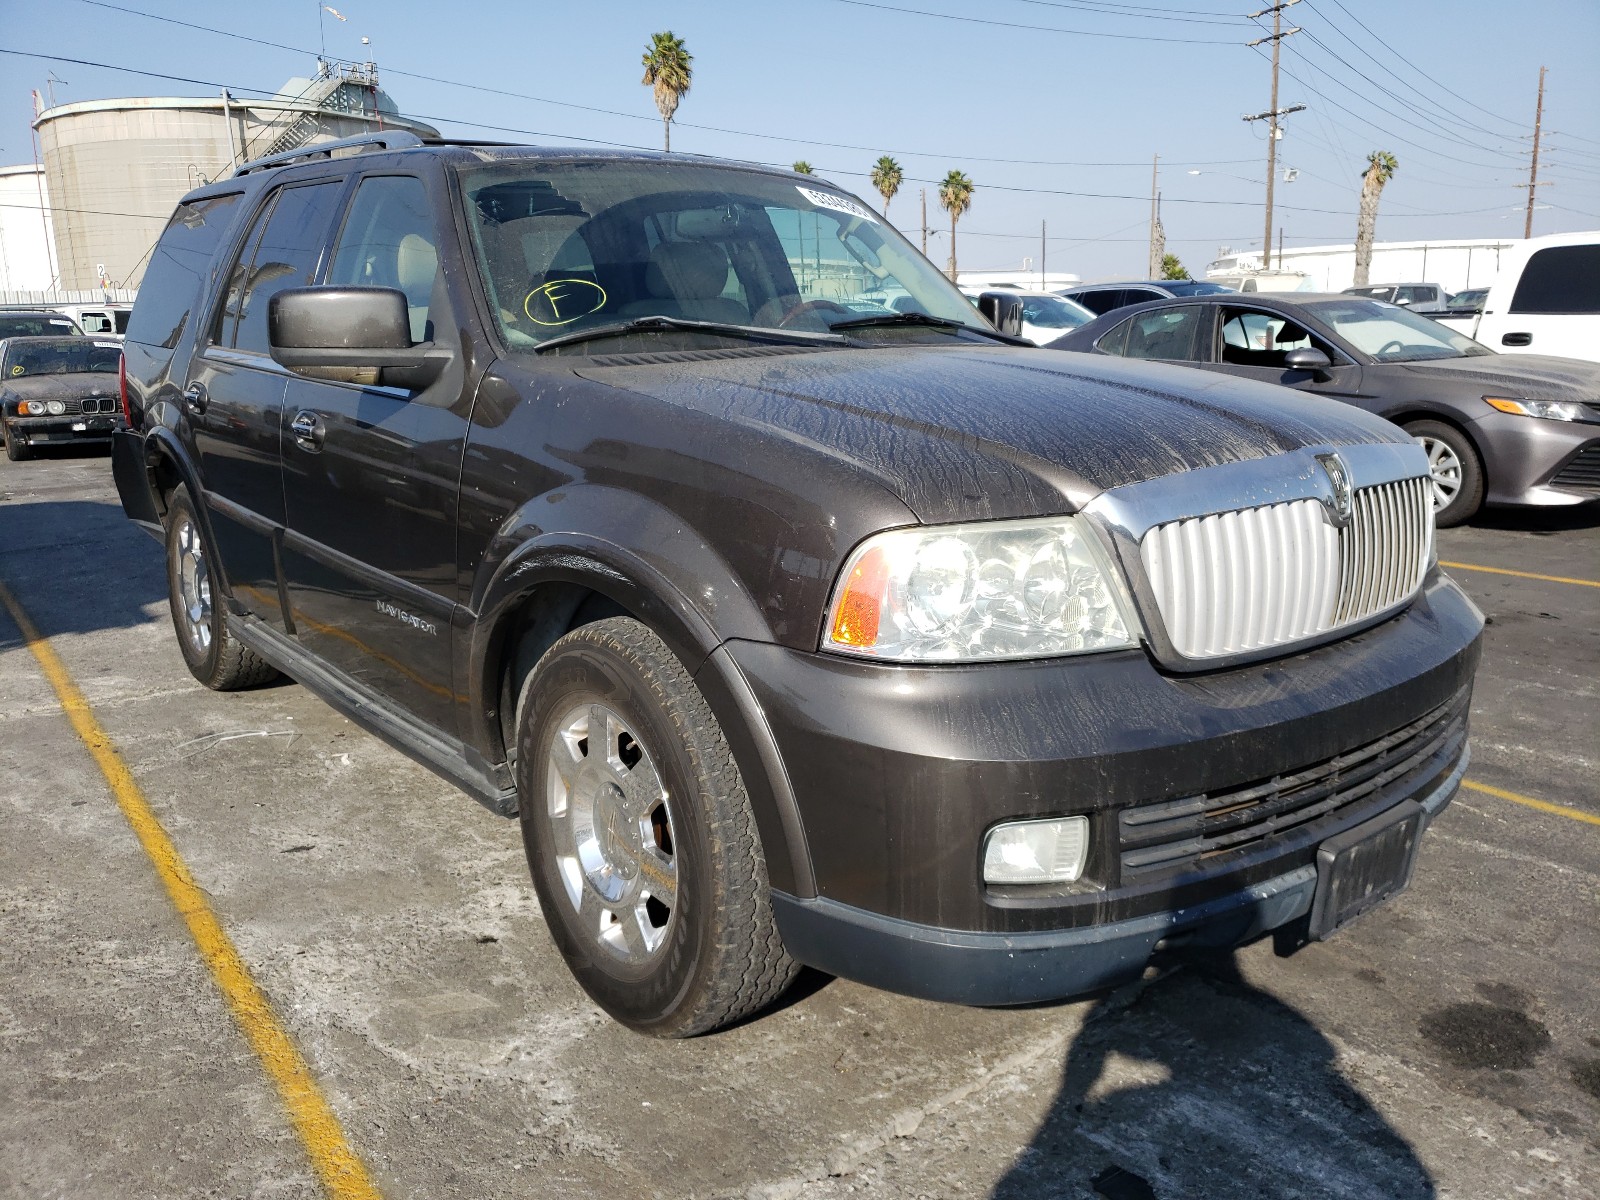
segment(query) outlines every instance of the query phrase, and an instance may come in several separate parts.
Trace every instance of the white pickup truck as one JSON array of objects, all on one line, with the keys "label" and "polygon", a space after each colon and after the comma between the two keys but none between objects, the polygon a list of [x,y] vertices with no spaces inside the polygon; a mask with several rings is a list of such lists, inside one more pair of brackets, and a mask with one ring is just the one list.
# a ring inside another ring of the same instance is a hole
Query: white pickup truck
[{"label": "white pickup truck", "polygon": [[1600,230],[1533,238],[1514,245],[1503,253],[1499,272],[1475,321],[1452,321],[1451,325],[1498,352],[1534,354],[1600,361]]}]

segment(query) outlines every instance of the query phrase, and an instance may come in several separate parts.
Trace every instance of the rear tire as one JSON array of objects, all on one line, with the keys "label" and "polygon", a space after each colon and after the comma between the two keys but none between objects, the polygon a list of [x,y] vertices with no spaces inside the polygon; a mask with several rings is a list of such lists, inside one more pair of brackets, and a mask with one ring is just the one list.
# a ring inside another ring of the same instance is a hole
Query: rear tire
[{"label": "rear tire", "polygon": [[276,669],[238,641],[231,631],[231,619],[217,583],[215,554],[185,486],[179,485],[167,500],[166,539],[169,604],[180,649],[191,674],[206,687],[221,691],[238,690],[269,682],[279,675]]},{"label": "rear tire", "polygon": [[9,425],[0,420],[0,432],[3,436],[4,447],[7,459],[12,462],[25,461],[33,457],[31,448],[24,443],[13,431]]},{"label": "rear tire", "polygon": [[1441,528],[1459,525],[1472,517],[1481,507],[1484,490],[1484,473],[1481,461],[1470,439],[1453,426],[1439,421],[1419,420],[1403,426],[1423,447],[1428,454],[1434,497],[1436,525]]},{"label": "rear tire", "polygon": [[751,806],[725,738],[694,682],[660,638],[632,617],[613,617],[583,625],[558,640],[532,670],[519,697],[517,772],[523,834],[530,868],[552,936],[580,985],[613,1018],[637,1031],[659,1037],[689,1037],[723,1027],[761,1010],[788,988],[799,968],[784,949],[772,914],[768,879]]}]

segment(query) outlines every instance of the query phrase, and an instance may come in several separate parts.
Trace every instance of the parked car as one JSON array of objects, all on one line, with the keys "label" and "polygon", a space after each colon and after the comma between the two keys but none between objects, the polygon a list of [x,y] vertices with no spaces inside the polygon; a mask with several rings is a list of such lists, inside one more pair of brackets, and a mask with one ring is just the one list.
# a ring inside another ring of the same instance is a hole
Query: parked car
[{"label": "parked car", "polygon": [[30,457],[35,446],[68,443],[107,443],[122,420],[117,380],[120,358],[120,344],[79,337],[45,337],[12,337],[0,342],[0,429],[7,458],[16,462]]},{"label": "parked car", "polygon": [[[270,158],[187,195],[154,250],[124,346],[131,429],[117,438],[113,470],[127,515],[165,542],[173,626],[187,667],[206,687],[239,689],[283,672],[500,813],[517,814],[550,933],[588,994],[621,1022],[655,1035],[686,1036],[741,1019],[782,993],[800,963],[910,994],[974,1004],[1015,1004],[1080,993],[1137,976],[1159,944],[1321,939],[1405,885],[1420,837],[1461,781],[1482,616],[1434,563],[1426,455],[1395,427],[1347,406],[1173,368],[1045,353],[982,325],[968,301],[868,204],[819,179],[693,156],[428,142],[392,131]],[[845,279],[916,297],[917,311],[853,312],[820,293]],[[827,277],[811,269],[819,240],[833,258]]]},{"label": "parked car", "polygon": [[1344,289],[1342,294],[1363,296],[1391,303],[1425,315],[1432,315],[1447,310],[1448,293],[1442,286],[1435,283],[1398,283],[1394,284],[1366,285]]},{"label": "parked car", "polygon": [[83,331],[70,316],[53,310],[18,308],[0,308],[0,338],[43,336],[81,336]]},{"label": "parked car", "polygon": [[[1038,345],[1043,345],[1094,319],[1095,313],[1076,302],[1049,292],[1006,288],[1000,289],[1019,298],[1022,303],[1021,336]],[[975,303],[982,290],[961,287],[962,293]]]},{"label": "parked car", "polygon": [[1208,275],[1206,280],[1243,293],[1269,292],[1273,293],[1290,292],[1307,292],[1315,290],[1311,277],[1303,272],[1271,269]]},{"label": "parked car", "polygon": [[1502,253],[1499,273],[1489,289],[1471,335],[1489,347],[1506,353],[1562,356],[1600,362],[1600,232],[1551,235],[1517,242]]},{"label": "parked car", "polygon": [[120,302],[95,304],[66,304],[55,306],[58,311],[71,317],[86,335],[121,338],[125,333],[132,308],[131,304]]},{"label": "parked car", "polygon": [[1091,284],[1056,290],[1056,294],[1075,301],[1099,316],[1114,309],[1157,299],[1193,295],[1223,294],[1236,290],[1223,284],[1200,280],[1165,280]]},{"label": "parked car", "polygon": [[1574,505],[1600,499],[1600,369],[1576,360],[1496,353],[1440,323],[1385,302],[1347,295],[1200,297],[1144,305],[1100,319],[1052,343],[1053,348],[1180,363],[1342,400],[1395,422],[1418,439],[1429,456],[1438,524],[1455,525],[1471,517],[1482,503],[1531,506]]},{"label": "parked car", "polygon": [[1481,313],[1489,289],[1484,287],[1463,290],[1450,296],[1446,303],[1446,310],[1448,314],[1467,313]]}]

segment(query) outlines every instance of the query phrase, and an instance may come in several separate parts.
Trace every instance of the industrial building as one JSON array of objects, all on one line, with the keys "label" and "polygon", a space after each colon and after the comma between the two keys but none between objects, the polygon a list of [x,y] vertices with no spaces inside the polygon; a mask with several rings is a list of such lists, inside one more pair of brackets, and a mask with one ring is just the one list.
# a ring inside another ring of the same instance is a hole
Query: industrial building
[{"label": "industrial building", "polygon": [[47,201],[48,193],[41,168],[33,164],[0,167],[0,302],[4,302],[5,293],[42,290],[50,287],[56,275],[53,246],[52,220]]},{"label": "industrial building", "polygon": [[[39,112],[36,119],[54,243],[44,249],[54,268],[48,285],[60,289],[137,288],[150,251],[180,197],[194,187],[230,173],[239,162],[338,138],[385,129],[403,129],[424,137],[438,137],[436,129],[400,114],[390,97],[379,88],[375,64],[337,64],[319,61],[315,77],[292,79],[271,99],[241,99],[224,92],[215,97],[147,97],[98,100],[58,105]],[[0,169],[0,190],[8,186],[9,173],[34,171],[28,167]]]},{"label": "industrial building", "polygon": [[[1407,282],[1435,282],[1451,292],[1490,285],[1498,272],[1501,252],[1518,239],[1464,239],[1373,243],[1369,278],[1372,284]],[[1285,249],[1273,255],[1273,272],[1303,274],[1307,291],[1337,292],[1354,285],[1355,247],[1350,243]],[[1234,253],[1224,250],[1207,268],[1207,277],[1233,277],[1261,271],[1260,251]]]}]

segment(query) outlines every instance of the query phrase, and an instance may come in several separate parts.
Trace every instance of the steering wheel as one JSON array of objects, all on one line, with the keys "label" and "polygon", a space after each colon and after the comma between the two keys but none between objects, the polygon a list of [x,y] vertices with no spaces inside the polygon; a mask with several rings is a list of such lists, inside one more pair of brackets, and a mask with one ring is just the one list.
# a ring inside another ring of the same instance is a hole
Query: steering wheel
[{"label": "steering wheel", "polygon": [[1374,357],[1381,359],[1392,351],[1399,351],[1405,349],[1405,343],[1398,340],[1391,340],[1376,351]]},{"label": "steering wheel", "polygon": [[851,310],[842,305],[829,300],[820,299],[802,301],[787,310],[777,322],[777,328],[789,328],[797,318],[809,312],[833,311],[848,316],[853,315]]}]

